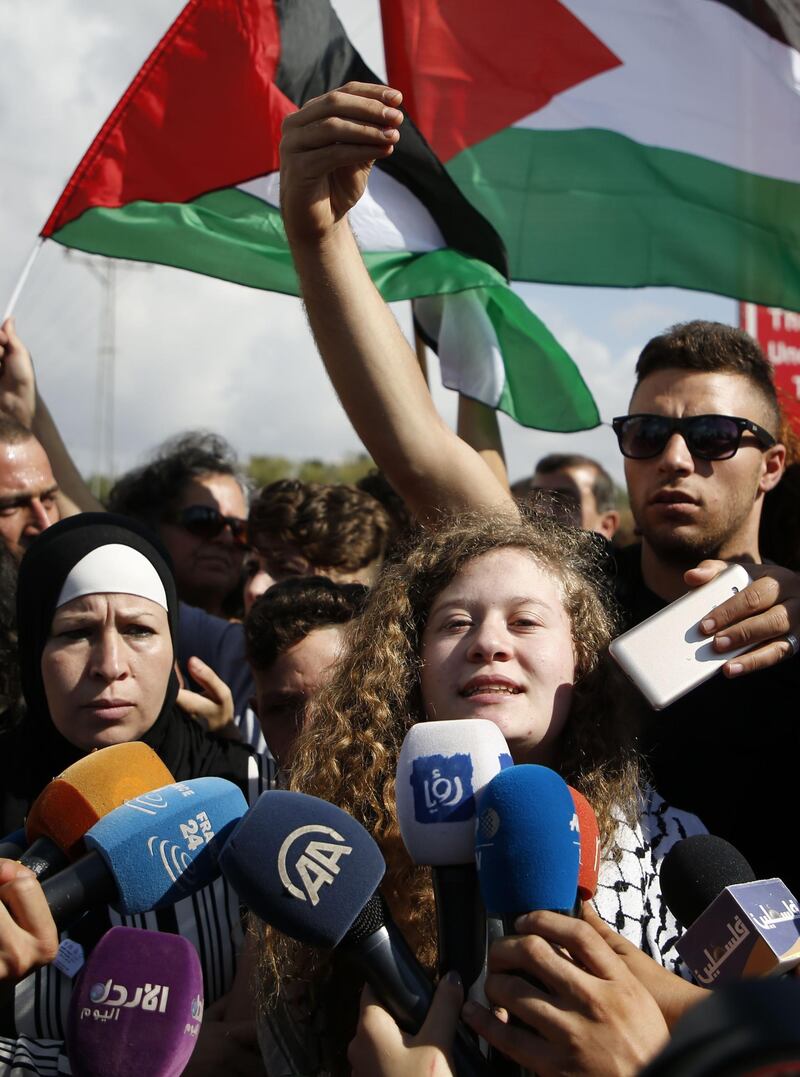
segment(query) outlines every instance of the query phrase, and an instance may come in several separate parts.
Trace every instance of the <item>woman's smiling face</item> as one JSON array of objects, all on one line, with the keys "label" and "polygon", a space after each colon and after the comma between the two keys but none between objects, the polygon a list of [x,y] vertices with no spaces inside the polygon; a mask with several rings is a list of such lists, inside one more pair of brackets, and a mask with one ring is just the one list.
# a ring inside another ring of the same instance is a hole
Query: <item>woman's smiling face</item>
[{"label": "woman's smiling face", "polygon": [[523,549],[506,546],[472,559],[435,598],[422,637],[421,691],[427,719],[438,720],[477,717],[493,720],[505,737],[515,762],[551,763],[554,758],[554,746],[568,719],[575,673],[575,660],[570,622],[558,582]]},{"label": "woman's smiling face", "polygon": [[68,741],[84,751],[139,739],[152,727],[163,705],[173,662],[173,647],[166,610],[154,601],[129,594],[99,593],[76,598],[57,608],[40,662],[45,693],[53,724]]}]

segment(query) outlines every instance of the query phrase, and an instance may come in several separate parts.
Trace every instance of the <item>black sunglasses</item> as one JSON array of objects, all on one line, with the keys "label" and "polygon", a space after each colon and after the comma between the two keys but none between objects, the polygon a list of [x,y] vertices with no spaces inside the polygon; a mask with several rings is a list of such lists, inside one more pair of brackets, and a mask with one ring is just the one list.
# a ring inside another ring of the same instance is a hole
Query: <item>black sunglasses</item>
[{"label": "black sunglasses", "polygon": [[243,547],[248,546],[247,531],[247,521],[237,517],[224,515],[211,506],[193,505],[180,510],[171,517],[170,522],[182,527],[197,537],[207,540],[212,540],[222,533],[226,526],[230,528],[234,543]]},{"label": "black sunglasses", "polygon": [[765,450],[776,443],[776,439],[766,430],[751,420],[733,416],[709,414],[679,418],[650,414],[635,414],[613,418],[612,423],[622,454],[631,459],[648,459],[661,455],[674,433],[680,433],[692,455],[700,459],[716,461],[733,457],[738,450],[745,432],[751,432]]}]

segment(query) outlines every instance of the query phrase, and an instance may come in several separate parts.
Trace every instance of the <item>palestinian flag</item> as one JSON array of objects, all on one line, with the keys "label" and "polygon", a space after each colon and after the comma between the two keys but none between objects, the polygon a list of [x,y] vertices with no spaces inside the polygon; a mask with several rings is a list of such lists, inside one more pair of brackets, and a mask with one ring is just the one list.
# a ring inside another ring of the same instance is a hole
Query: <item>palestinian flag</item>
[{"label": "palestinian flag", "polygon": [[784,0],[508,0],[502,5],[467,4],[462,0],[381,0],[390,84],[404,91],[407,110],[468,199],[494,224],[508,248],[512,279],[613,286],[676,285],[800,311],[800,18]]},{"label": "palestinian flag", "polygon": [[[298,295],[298,286],[279,211],[279,147],[282,119],[306,100],[351,80],[379,82],[353,48],[327,0],[191,0],[154,50],[102,128],[64,190],[41,234],[66,246],[98,254],[170,265],[263,289]],[[525,425],[564,431],[590,428],[600,421],[594,402],[573,361],[507,284],[505,248],[494,229],[461,194],[412,123],[406,121],[396,152],[372,171],[367,193],[350,217],[373,280],[387,301],[423,298],[416,313],[424,333],[438,347],[445,384],[503,410]]]}]

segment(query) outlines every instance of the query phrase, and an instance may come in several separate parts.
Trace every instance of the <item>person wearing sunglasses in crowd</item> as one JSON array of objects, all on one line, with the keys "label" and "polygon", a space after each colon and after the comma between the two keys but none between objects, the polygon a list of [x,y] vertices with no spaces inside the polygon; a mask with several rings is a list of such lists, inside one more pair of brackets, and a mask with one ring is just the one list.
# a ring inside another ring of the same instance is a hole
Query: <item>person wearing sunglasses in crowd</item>
[{"label": "person wearing sunglasses in crowd", "polygon": [[[697,813],[710,829],[738,845],[761,877],[781,874],[789,886],[798,872],[787,825],[795,805],[784,758],[794,758],[798,728],[786,706],[798,688],[797,636],[800,631],[800,576],[786,569],[762,564],[757,531],[765,495],[780,481],[786,452],[779,438],[779,415],[769,365],[748,336],[716,323],[691,323],[651,342],[644,350],[629,414],[657,418],[619,424],[623,450],[640,458],[627,460],[626,475],[641,542],[620,561],[617,579],[630,624],[719,573],[725,559],[747,561],[755,582],[710,613],[702,625],[719,654],[748,641],[753,650],[725,665],[722,673],[662,714],[643,717],[656,788],[674,805]],[[446,426],[436,411],[414,355],[364,267],[347,215],[363,194],[374,161],[390,156],[402,133],[401,92],[384,86],[354,83],[310,101],[285,120],[281,152],[283,217],[311,326],[333,385],[365,447],[420,521],[432,526],[443,510],[517,508],[506,490],[473,450]],[[710,416],[700,422],[672,422]]]}]

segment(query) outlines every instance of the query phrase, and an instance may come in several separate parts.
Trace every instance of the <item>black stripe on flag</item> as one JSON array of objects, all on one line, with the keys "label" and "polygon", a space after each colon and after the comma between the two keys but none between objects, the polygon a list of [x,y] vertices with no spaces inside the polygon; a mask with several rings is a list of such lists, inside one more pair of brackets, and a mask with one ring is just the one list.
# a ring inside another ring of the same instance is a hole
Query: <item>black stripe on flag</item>
[{"label": "black stripe on flag", "polygon": [[748,21],[783,44],[800,50],[800,11],[795,0],[714,0],[731,8]]},{"label": "black stripe on flag", "polygon": [[[281,55],[275,79],[278,88],[297,106],[349,81],[381,84],[381,80],[369,69],[350,41],[328,0],[273,0],[281,25]],[[424,138],[406,114],[399,143],[390,157],[377,162],[377,166],[409,189],[428,209],[443,235],[448,246],[486,262],[508,278],[508,262],[504,244],[488,220],[477,211],[456,186]]]}]

